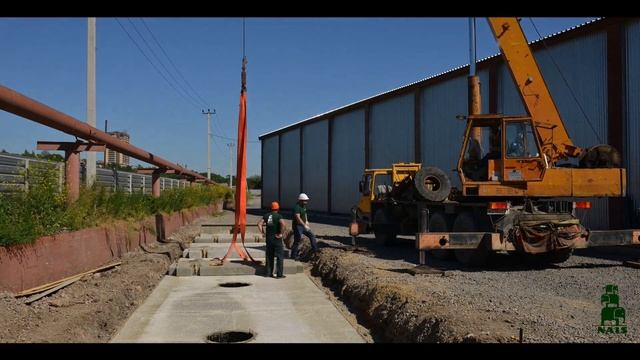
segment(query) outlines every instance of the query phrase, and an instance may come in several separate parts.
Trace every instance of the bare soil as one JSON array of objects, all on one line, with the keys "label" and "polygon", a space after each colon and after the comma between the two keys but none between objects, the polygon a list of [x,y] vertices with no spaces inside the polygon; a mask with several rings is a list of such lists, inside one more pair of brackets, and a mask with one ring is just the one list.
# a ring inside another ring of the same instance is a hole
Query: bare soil
[{"label": "bare soil", "polygon": [[101,343],[108,342],[140,304],[145,300],[166,273],[170,264],[180,256],[185,245],[191,242],[196,235],[200,233],[200,223],[211,221],[211,217],[203,217],[177,231],[161,244],[143,249],[139,252],[128,253],[120,260],[122,264],[109,270],[85,276],[80,280],[54,293],[28,305],[24,303],[25,298],[16,298],[6,293],[0,295],[0,342],[37,343]]}]

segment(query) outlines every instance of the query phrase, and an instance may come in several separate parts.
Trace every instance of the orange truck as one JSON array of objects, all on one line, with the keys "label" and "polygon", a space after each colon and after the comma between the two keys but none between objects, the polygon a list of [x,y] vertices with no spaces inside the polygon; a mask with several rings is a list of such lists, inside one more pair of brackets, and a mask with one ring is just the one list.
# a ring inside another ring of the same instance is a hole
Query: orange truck
[{"label": "orange truck", "polygon": [[[530,258],[553,263],[561,262],[570,257],[573,249],[593,246],[640,245],[640,230],[619,230],[591,231],[585,228],[575,214],[576,209],[589,209],[592,203],[573,199],[583,197],[626,197],[626,170],[620,166],[621,157],[615,149],[605,143],[582,149],[572,142],[533,55],[517,18],[493,18],[487,19],[527,110],[527,115],[480,114],[479,82],[477,76],[469,76],[470,93],[469,116],[460,117],[467,122],[457,166],[461,189],[452,188],[450,180],[442,170],[413,163],[398,163],[387,169],[366,169],[360,185],[361,198],[358,205],[352,209],[353,219],[350,229],[351,236],[373,232],[378,240],[388,244],[394,242],[397,235],[414,235],[421,263],[425,263],[427,254],[441,258],[455,256],[459,261],[469,265],[485,265],[492,252],[501,251],[525,253]],[[562,161],[577,157],[577,164]],[[383,177],[390,180],[388,185],[379,183]]]}]

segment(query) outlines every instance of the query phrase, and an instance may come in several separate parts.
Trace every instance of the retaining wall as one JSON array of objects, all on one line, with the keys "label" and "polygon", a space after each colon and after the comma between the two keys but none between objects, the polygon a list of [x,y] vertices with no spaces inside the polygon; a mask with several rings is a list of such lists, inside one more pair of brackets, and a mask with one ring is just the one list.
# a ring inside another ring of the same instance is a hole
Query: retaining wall
[{"label": "retaining wall", "polygon": [[30,244],[7,247],[0,247],[0,291],[7,291],[15,293],[84,272],[114,261],[129,252],[140,250],[141,244],[151,244],[170,235],[183,226],[189,224],[200,217],[222,211],[222,201],[211,205],[183,210],[170,214],[159,214],[137,222],[118,221],[107,225],[42,237]]}]

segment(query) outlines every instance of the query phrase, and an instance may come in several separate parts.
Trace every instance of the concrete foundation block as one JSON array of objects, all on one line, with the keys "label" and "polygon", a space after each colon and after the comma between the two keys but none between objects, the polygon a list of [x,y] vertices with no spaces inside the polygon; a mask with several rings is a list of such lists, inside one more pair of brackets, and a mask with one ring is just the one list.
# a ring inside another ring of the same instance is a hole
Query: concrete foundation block
[{"label": "concrete foundation block", "polygon": [[[202,276],[224,276],[247,275],[264,275],[266,270],[264,260],[261,265],[256,264],[232,261],[226,262],[222,265],[216,265],[219,263],[206,259],[200,260],[199,275]],[[294,274],[303,272],[302,264],[293,260],[285,259],[284,264],[284,274]]]},{"label": "concrete foundation block", "polygon": [[195,237],[193,241],[195,243],[212,243],[214,242],[214,238],[212,234],[207,234],[201,233],[201,234]]},{"label": "concrete foundation block", "polygon": [[[210,234],[206,234],[202,233],[194,239],[194,243],[231,243],[233,236],[232,234],[224,233]],[[245,243],[265,243],[261,233],[246,233],[245,236]],[[241,243],[241,238],[238,236],[237,241]]]},{"label": "concrete foundation block", "polygon": [[188,251],[188,258],[193,259],[200,259],[205,257],[204,253],[203,248],[189,248]]},{"label": "concrete foundation block", "polygon": [[188,259],[180,258],[177,264],[176,272],[176,276],[191,276],[198,275],[199,269],[199,264],[198,260],[194,259]]}]

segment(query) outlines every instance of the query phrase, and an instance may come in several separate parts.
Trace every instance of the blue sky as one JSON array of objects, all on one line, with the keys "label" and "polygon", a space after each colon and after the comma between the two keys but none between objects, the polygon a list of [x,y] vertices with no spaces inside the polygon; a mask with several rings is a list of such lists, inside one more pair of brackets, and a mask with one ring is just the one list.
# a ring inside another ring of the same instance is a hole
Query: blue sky
[{"label": "blue sky", "polygon": [[[248,136],[253,143],[248,144],[248,175],[260,174],[260,145],[257,141],[259,135],[317,114],[435,74],[468,62],[468,18],[247,18],[246,23],[246,52],[248,59]],[[128,130],[133,144],[198,171],[207,171],[206,117],[200,113],[203,107],[183,98],[158,74],[136,47],[114,18],[97,18],[97,124],[103,129],[105,119],[109,119],[109,130]],[[86,116],[86,18],[0,18],[0,83],[83,121]],[[183,76],[212,109],[215,109],[213,134],[236,138],[242,50],[242,18],[144,18],[145,22]],[[0,147],[12,152],[34,149],[37,140],[73,141],[71,136],[1,111],[0,116]],[[191,92],[157,46],[139,18],[130,18],[172,75],[164,74],[176,88]],[[593,18],[533,18],[543,36],[587,21]],[[212,149],[213,172],[228,175],[229,161],[228,140],[214,138]],[[486,21],[479,17],[477,37],[478,59],[498,52]],[[127,18],[118,18],[160,70],[164,69],[143,42]],[[529,41],[539,38],[526,18],[522,23]]]}]

